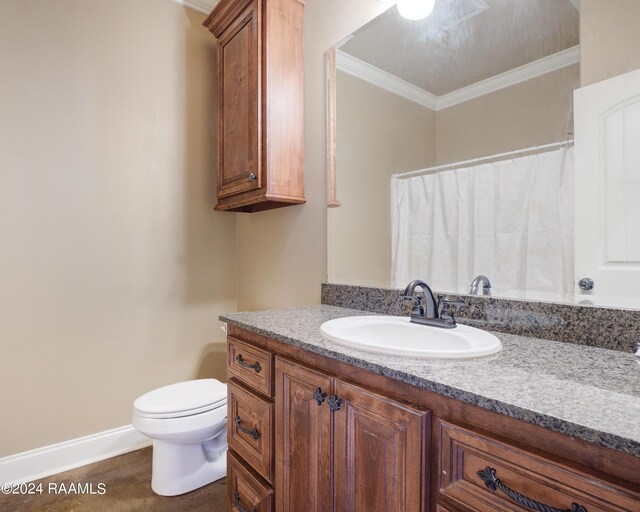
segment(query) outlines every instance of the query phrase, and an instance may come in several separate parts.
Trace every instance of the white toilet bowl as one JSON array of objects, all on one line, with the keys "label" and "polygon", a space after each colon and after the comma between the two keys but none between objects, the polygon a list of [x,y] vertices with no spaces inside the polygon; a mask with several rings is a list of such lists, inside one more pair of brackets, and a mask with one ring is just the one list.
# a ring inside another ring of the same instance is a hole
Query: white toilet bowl
[{"label": "white toilet bowl", "polygon": [[179,495],[198,488],[226,476],[227,426],[227,389],[225,384],[213,379],[200,379],[173,384],[152,391],[141,396],[134,402],[133,425],[139,432],[153,439],[152,489],[155,493],[165,496]]}]

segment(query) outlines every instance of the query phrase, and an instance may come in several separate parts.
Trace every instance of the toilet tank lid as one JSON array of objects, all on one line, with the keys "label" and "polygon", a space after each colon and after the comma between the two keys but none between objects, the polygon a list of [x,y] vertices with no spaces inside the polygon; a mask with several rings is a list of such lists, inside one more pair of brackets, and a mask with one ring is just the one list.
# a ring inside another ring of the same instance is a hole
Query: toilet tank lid
[{"label": "toilet tank lid", "polygon": [[134,408],[141,413],[153,414],[182,412],[202,408],[226,401],[227,395],[227,385],[214,379],[198,379],[171,384],[151,391],[137,398],[134,403]]}]

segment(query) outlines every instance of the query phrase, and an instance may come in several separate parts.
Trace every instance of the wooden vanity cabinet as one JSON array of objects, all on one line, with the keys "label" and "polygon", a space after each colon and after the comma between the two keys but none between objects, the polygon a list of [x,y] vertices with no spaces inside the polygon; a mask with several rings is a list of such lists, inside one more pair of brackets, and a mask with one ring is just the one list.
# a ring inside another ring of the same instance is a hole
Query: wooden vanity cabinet
[{"label": "wooden vanity cabinet", "polygon": [[304,1],[299,0],[221,0],[204,23],[218,40],[217,51],[217,204],[215,210],[251,212],[304,203],[303,156],[303,20]]},{"label": "wooden vanity cabinet", "polygon": [[[234,327],[229,325],[229,356],[230,394],[249,405],[235,405],[236,398],[230,399],[230,407],[248,419],[244,430],[256,428],[265,436],[261,443],[255,443],[242,432],[243,449],[230,442],[230,462],[240,475],[230,484],[240,486],[241,503],[261,503],[254,509],[265,512],[274,504],[276,512],[530,512],[536,510],[555,512],[640,512],[640,459],[447,397]],[[234,504],[235,495],[229,490],[230,510],[241,511]],[[264,419],[274,403],[274,421]],[[230,422],[230,440],[236,435]]]},{"label": "wooden vanity cabinet", "polygon": [[534,510],[584,512],[619,512],[640,510],[639,495],[595,478],[565,464],[559,463],[480,433],[437,419],[435,426],[439,452],[438,463],[440,472],[439,501],[448,503],[460,512],[501,512]]},{"label": "wooden vanity cabinet", "polygon": [[422,469],[424,465],[429,413],[411,408],[362,388],[281,358],[276,359],[276,512],[364,512],[368,511],[393,512],[427,511],[423,505],[426,498],[426,475]]},{"label": "wooden vanity cabinet", "polygon": [[260,512],[273,512],[274,502],[274,447],[273,354],[229,335],[227,342],[228,407],[227,426],[228,451],[227,508],[233,512],[255,511]]}]

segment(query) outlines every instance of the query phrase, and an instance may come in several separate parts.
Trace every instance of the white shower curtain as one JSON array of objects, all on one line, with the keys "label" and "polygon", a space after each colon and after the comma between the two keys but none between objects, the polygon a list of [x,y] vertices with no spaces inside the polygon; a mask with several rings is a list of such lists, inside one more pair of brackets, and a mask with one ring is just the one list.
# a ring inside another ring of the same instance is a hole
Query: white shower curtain
[{"label": "white shower curtain", "polygon": [[399,288],[406,286],[412,279],[424,279],[437,291],[468,293],[471,282],[476,275],[483,274],[491,279],[494,295],[540,297],[570,293],[573,289],[573,148],[563,148],[554,151],[453,170],[447,170],[406,178],[393,177],[391,181],[392,249],[392,283]]}]

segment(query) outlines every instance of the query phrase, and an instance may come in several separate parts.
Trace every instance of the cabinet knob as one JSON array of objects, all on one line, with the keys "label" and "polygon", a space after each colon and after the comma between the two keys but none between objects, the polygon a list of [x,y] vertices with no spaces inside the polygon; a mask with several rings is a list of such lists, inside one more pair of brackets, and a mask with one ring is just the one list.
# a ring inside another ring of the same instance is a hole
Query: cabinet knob
[{"label": "cabinet knob", "polygon": [[248,176],[248,180],[251,182],[255,181],[257,179],[256,175],[252,172],[249,172]]},{"label": "cabinet knob", "polygon": [[313,396],[314,400],[316,400],[318,406],[321,406],[327,396],[327,393],[322,391],[323,390],[319,387],[314,391]]},{"label": "cabinet knob", "polygon": [[327,401],[330,407],[331,412],[333,412],[337,411],[341,409],[342,401],[343,400],[336,395],[332,395]]}]

